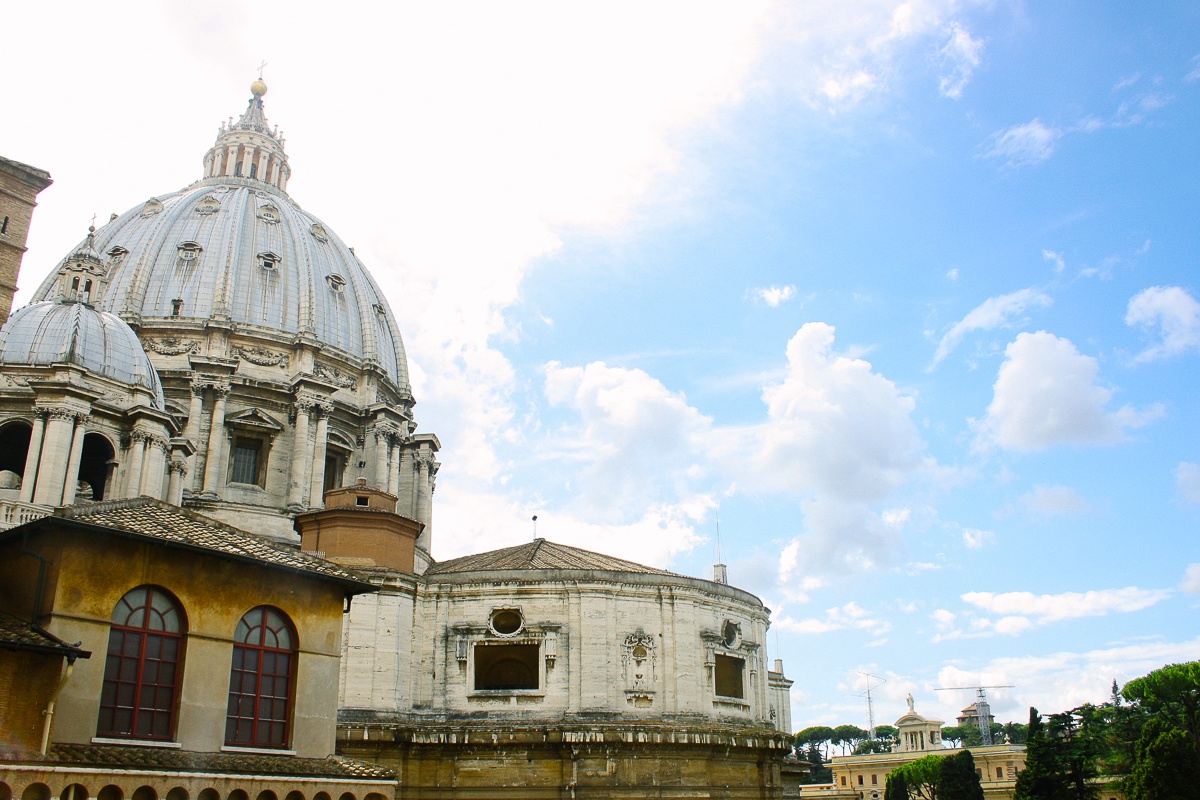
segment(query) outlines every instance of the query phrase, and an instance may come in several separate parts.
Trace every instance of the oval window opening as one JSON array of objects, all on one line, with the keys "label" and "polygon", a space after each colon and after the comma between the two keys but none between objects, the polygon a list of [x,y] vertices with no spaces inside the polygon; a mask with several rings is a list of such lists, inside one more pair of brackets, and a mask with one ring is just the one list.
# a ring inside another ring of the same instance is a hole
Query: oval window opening
[{"label": "oval window opening", "polygon": [[520,630],[522,626],[522,619],[520,614],[513,610],[502,610],[494,614],[492,621],[493,630],[498,634],[503,635],[509,635],[514,634]]}]

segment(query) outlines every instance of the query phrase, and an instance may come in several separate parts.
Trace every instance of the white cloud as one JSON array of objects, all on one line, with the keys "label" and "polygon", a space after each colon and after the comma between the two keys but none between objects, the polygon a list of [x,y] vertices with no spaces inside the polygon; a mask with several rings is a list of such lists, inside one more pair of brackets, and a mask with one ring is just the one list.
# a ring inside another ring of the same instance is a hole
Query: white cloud
[{"label": "white cloud", "polygon": [[802,634],[817,634],[846,629],[863,630],[873,636],[879,636],[891,630],[891,624],[872,616],[855,602],[851,601],[842,606],[826,609],[825,616],[796,620],[786,617],[782,617],[774,623],[784,630]]},{"label": "white cloud", "polygon": [[1001,159],[1011,167],[1027,166],[1047,160],[1054,152],[1063,134],[1061,129],[1047,126],[1036,118],[1029,122],[998,131],[990,139],[984,155],[987,157]]},{"label": "white cloud", "polygon": [[962,534],[964,543],[968,548],[975,549],[980,549],[990,542],[994,541],[995,536],[992,532],[979,529],[969,528],[964,528]]},{"label": "white cloud", "polygon": [[979,330],[989,330],[1014,325],[1014,317],[1024,314],[1028,308],[1049,306],[1052,302],[1051,298],[1036,289],[1028,288],[1005,295],[989,298],[971,311],[951,328],[942,338],[935,353],[932,365],[937,365],[949,355],[967,333]]},{"label": "white cloud", "polygon": [[756,483],[763,488],[803,495],[817,495],[872,502],[882,500],[920,464],[921,441],[911,417],[916,401],[900,392],[892,382],[872,370],[871,363],[834,353],[834,328],[824,323],[807,323],[787,342],[787,373],[781,382],[764,387],[762,397],[767,406],[768,420],[760,426],[727,429],[722,448],[730,455],[748,452]]},{"label": "white cloud", "polygon": [[958,10],[953,0],[928,0],[917,4],[908,0],[849,0],[836,4],[782,4],[775,25],[779,31],[776,69],[794,75],[801,92],[815,105],[836,112],[890,89],[906,64],[904,57],[914,51],[925,54],[939,66],[938,80],[943,95],[957,97],[979,64],[982,51],[982,40],[973,38],[961,20],[954,18]]},{"label": "white cloud", "polygon": [[952,268],[946,272],[946,276],[951,282],[959,280],[960,272],[958,268]]},{"label": "white cloud", "polygon": [[1045,248],[1042,252],[1043,259],[1054,264],[1054,271],[1060,275],[1066,269],[1066,262],[1062,255],[1054,251]]},{"label": "white cloud", "polygon": [[1185,82],[1192,82],[1200,79],[1200,55],[1192,57],[1191,61],[1192,67],[1184,78]]},{"label": "white cloud", "polygon": [[781,286],[773,285],[769,287],[755,289],[753,294],[771,307],[777,307],[793,297],[796,293],[796,287],[792,285]]},{"label": "white cloud", "polygon": [[949,28],[949,39],[941,51],[942,61],[949,71],[940,78],[939,89],[943,95],[955,99],[960,98],[975,69],[980,65],[984,41],[980,38],[973,38],[969,32],[958,23],[950,23]]},{"label": "white cloud", "polygon": [[717,432],[714,455],[740,491],[780,492],[800,499],[804,532],[790,544],[792,557],[782,563],[781,582],[790,583],[796,575],[835,574],[846,568],[865,570],[893,564],[902,549],[902,530],[908,516],[902,510],[877,508],[895,489],[923,468],[922,442],[910,417],[916,403],[864,361],[833,353],[834,329],[823,323],[805,323],[787,345],[787,371],[782,381],[765,386],[761,395],[767,407],[767,421],[757,425],[725,428]]},{"label": "white cloud", "polygon": [[1182,499],[1188,503],[1200,503],[1200,464],[1185,462],[1180,462],[1175,471],[1176,489]]},{"label": "white cloud", "polygon": [[1196,595],[1200,593],[1200,563],[1192,563],[1187,566],[1184,578],[1179,587],[1184,593]]},{"label": "white cloud", "polygon": [[[973,671],[957,666],[947,666],[938,672],[938,686],[957,686],[1015,684],[1013,688],[988,690],[988,698],[998,719],[1027,722],[1029,707],[1034,706],[1044,713],[1054,713],[1079,706],[1086,702],[1097,704],[1108,700],[1113,680],[1121,685],[1165,664],[1191,661],[1200,658],[1200,638],[1177,642],[1157,641],[1119,644],[1082,652],[1063,651],[1046,655],[1002,657],[991,660]],[[959,709],[969,701],[964,697],[957,705]]]},{"label": "white cloud", "polygon": [[976,424],[978,435],[976,446],[985,448],[994,444],[1006,449],[1033,451],[1060,444],[1109,444],[1120,440],[1126,428],[1142,426],[1164,415],[1164,409],[1157,405],[1139,412],[1128,405],[1112,413],[1107,410],[1113,391],[1096,384],[1098,366],[1095,359],[1079,353],[1071,341],[1043,331],[1021,334],[1009,344],[994,387],[994,395],[984,420]]},{"label": "white cloud", "polygon": [[1030,515],[1046,518],[1067,514],[1081,514],[1090,511],[1090,506],[1086,500],[1073,490],[1065,486],[1043,486],[1036,486],[1032,491],[1022,496],[1019,502]]},{"label": "white cloud", "polygon": [[1185,290],[1179,287],[1156,286],[1145,289],[1130,300],[1125,319],[1127,325],[1140,327],[1149,332],[1156,333],[1161,341],[1138,354],[1134,359],[1135,363],[1159,360],[1200,348],[1200,304]]},{"label": "white cloud", "polygon": [[546,365],[545,394],[551,406],[568,406],[574,413],[573,420],[551,437],[547,457],[573,477],[572,487],[580,509],[609,520],[627,520],[631,514],[637,516],[663,496],[685,499],[690,496],[688,475],[703,475],[706,466],[711,420],[689,405],[682,394],[673,392],[642,370],[611,367],[596,361],[584,367],[565,367],[555,361]]},{"label": "white cloud", "polygon": [[[971,592],[960,595],[963,601],[988,613],[1003,616],[994,626],[998,633],[1017,633],[1035,624],[1041,625],[1071,619],[1139,611],[1158,603],[1170,596],[1170,590],[1148,590],[1134,587],[1119,589],[1099,590],[1036,595],[1029,592]],[[1005,620],[1011,620],[1005,629]]]}]

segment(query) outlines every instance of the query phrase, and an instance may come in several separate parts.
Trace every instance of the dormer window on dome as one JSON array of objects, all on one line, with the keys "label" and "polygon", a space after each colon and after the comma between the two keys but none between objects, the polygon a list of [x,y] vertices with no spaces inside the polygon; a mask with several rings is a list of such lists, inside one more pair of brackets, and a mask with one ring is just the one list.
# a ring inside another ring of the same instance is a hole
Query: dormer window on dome
[{"label": "dormer window on dome", "polygon": [[196,265],[199,261],[203,249],[197,242],[187,241],[179,244],[177,249],[178,255],[177,266],[182,267],[188,267]]},{"label": "dormer window on dome", "polygon": [[276,270],[279,266],[282,260],[280,256],[270,251],[259,253],[257,257],[259,266],[267,270]]},{"label": "dormer window on dome", "polygon": [[338,292],[343,292],[346,282],[346,280],[341,275],[335,274],[326,275],[326,279],[331,289]]},{"label": "dormer window on dome", "polygon": [[119,246],[115,246],[107,251],[108,261],[108,266],[111,268],[121,264],[128,252],[125,248]]},{"label": "dormer window on dome", "polygon": [[310,226],[310,234],[320,242],[325,243],[328,241],[328,235],[325,229],[319,224],[315,223]]},{"label": "dormer window on dome", "polygon": [[196,209],[197,213],[207,216],[217,212],[220,208],[220,201],[213,195],[211,194],[204,197],[197,205]]},{"label": "dormer window on dome", "polygon": [[280,212],[278,208],[273,205],[268,203],[259,207],[257,213],[258,218],[269,224],[275,224],[279,222],[280,218]]},{"label": "dormer window on dome", "polygon": [[162,203],[156,198],[150,198],[144,205],[140,214],[143,218],[153,216],[163,211],[164,207]]}]

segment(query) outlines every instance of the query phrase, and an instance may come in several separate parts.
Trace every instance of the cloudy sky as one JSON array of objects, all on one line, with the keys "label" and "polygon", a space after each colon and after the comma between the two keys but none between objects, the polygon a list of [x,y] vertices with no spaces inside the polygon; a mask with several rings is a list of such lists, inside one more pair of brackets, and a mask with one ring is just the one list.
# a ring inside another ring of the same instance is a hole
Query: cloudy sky
[{"label": "cloudy sky", "polygon": [[1200,658],[1200,395],[1200,225],[1200,5],[1172,3],[845,0],[839,3],[422,3],[367,9],[353,3],[25,4],[7,14],[22,30],[0,53],[5,78],[0,154],[47,169],[55,179],[36,212],[18,303],[97,220],[193,182],[221,121],[242,111],[263,60],[268,118],[287,134],[294,198],[353,245],[389,295],[409,351],[421,430],[437,432],[444,446],[435,505],[435,556],[443,558],[529,540],[538,514],[538,535],[705,577],[720,554],[734,583],[760,594],[774,612],[768,647],[793,679],[794,724],[866,723],[865,681],[873,674],[878,722],[895,720],[911,690],[919,711],[949,719],[973,697],[934,687],[1014,684],[989,694],[1001,720],[1105,699],[1109,686],[1170,662]]}]

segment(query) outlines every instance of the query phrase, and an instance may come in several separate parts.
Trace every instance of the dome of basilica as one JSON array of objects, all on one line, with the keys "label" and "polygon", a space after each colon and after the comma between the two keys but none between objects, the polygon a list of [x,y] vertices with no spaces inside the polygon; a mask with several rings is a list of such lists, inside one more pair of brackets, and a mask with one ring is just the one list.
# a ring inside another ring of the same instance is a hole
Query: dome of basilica
[{"label": "dome of basilica", "polygon": [[[317,218],[300,208],[283,189],[290,173],[279,136],[267,128],[257,93],[248,112],[221,134],[205,160],[207,177],[177,192],[152,198],[97,229],[91,249],[103,261],[103,284],[92,296],[93,304],[134,324],[176,323],[190,320],[227,319],[251,334],[311,336],[331,354],[344,354],[361,367],[377,364],[401,392],[410,392],[406,357],[397,324],[387,300],[352,250]],[[54,299],[57,276],[85,245],[79,245],[39,287],[35,300]],[[265,167],[254,161],[261,151]]]},{"label": "dome of basilica", "polygon": [[82,302],[61,302],[45,301],[31,304],[14,312],[0,331],[0,365],[21,365],[48,366],[58,364],[73,364],[90,372],[130,386],[139,386],[152,393],[152,407],[163,409],[163,394],[158,375],[142,347],[135,332],[116,315],[94,309]]}]

